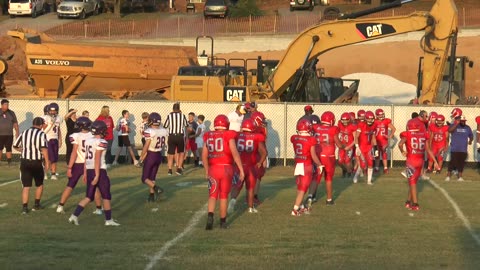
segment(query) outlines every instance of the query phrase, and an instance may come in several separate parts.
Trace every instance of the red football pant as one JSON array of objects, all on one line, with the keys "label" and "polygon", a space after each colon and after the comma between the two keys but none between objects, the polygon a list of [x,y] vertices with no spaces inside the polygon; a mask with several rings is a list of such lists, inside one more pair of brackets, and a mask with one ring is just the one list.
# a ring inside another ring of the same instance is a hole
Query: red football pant
[{"label": "red football pant", "polygon": [[229,194],[231,189],[233,176],[233,165],[213,165],[209,167],[208,174],[209,180],[209,197],[216,199],[228,199]]},{"label": "red football pant", "polygon": [[325,181],[328,182],[332,182],[335,171],[335,157],[328,157],[320,155],[320,160],[323,166],[323,170],[322,174],[318,174],[318,168],[315,169],[314,178],[318,184],[321,182],[322,176],[325,176]]},{"label": "red football pant", "polygon": [[339,152],[339,164],[351,164],[353,157],[354,152],[354,148],[353,148],[349,150],[340,149]]},{"label": "red football pant", "polygon": [[377,138],[377,148],[379,152],[379,157],[382,157],[382,160],[387,160],[387,150],[386,150],[388,146],[388,140],[384,138]]},{"label": "red football pant", "polygon": [[409,172],[407,173],[411,176],[408,179],[409,185],[413,185],[417,183],[422,171],[424,161],[422,158],[414,157],[407,157],[406,164],[407,169]]},{"label": "red football pant", "polygon": [[311,164],[304,164],[304,175],[300,175],[296,176],[296,178],[297,190],[300,191],[307,192],[312,181],[313,175],[313,165]]},{"label": "red football pant", "polygon": [[[434,155],[437,160],[438,164],[439,163],[443,162],[444,156],[443,158],[444,152],[445,151],[440,151],[441,149],[445,149],[445,146],[443,145],[437,145],[432,143],[432,151]],[[434,161],[433,160],[430,156],[429,156],[428,155],[429,159],[429,163]]]},{"label": "red football pant", "polygon": [[361,156],[359,157],[360,163],[360,167],[363,169],[369,168],[373,168],[373,163],[374,158],[372,154],[372,146],[367,147],[369,148],[364,148],[360,147],[361,152]]}]

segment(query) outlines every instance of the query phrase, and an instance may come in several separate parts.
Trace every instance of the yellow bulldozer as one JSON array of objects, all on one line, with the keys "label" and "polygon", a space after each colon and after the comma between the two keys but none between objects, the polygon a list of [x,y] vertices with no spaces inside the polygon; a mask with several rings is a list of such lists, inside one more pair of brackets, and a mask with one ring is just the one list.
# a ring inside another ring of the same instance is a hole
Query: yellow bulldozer
[{"label": "yellow bulldozer", "polygon": [[[319,23],[303,31],[289,45],[282,59],[278,61],[258,59],[218,59],[213,56],[213,48],[210,55],[198,55],[194,47],[184,47],[96,44],[83,44],[43,40],[34,35],[28,35],[21,31],[10,31],[9,35],[28,41],[26,47],[26,57],[29,80],[37,96],[49,98],[66,98],[85,97],[94,92],[112,98],[141,98],[145,92],[161,93],[162,98],[181,101],[262,101],[357,103],[359,80],[348,81],[337,78],[323,77],[317,66],[318,56],[335,48],[415,31],[425,31],[420,43],[424,54],[420,65],[418,99],[422,104],[451,103],[462,98],[463,89],[457,89],[462,83],[456,83],[458,68],[463,75],[465,65],[456,65],[455,45],[458,28],[456,5],[453,0],[436,0],[430,12],[415,12],[406,16],[357,19],[363,16],[399,6],[412,0],[398,0],[389,4],[350,14],[340,16],[337,20]],[[460,57],[462,63],[470,63],[466,58]],[[443,74],[447,67],[449,75]]]}]

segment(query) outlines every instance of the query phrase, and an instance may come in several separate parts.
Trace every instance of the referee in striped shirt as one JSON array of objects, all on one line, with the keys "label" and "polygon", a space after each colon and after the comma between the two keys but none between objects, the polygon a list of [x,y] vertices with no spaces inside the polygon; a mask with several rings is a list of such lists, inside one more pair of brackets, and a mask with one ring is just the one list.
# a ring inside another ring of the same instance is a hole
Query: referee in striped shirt
[{"label": "referee in striped shirt", "polygon": [[185,128],[189,125],[186,117],[180,110],[180,105],[178,102],[173,105],[173,111],[168,115],[166,120],[163,126],[169,131],[168,142],[168,148],[167,152],[168,164],[168,175],[172,175],[173,160],[176,152],[178,155],[176,175],[183,175],[183,168],[185,145]]},{"label": "referee in striped shirt", "polygon": [[45,162],[45,169],[48,170],[50,165],[48,157],[46,134],[42,130],[46,124],[44,119],[40,117],[37,117],[33,119],[32,127],[22,132],[18,138],[15,141],[13,146],[17,151],[21,152],[21,160],[20,164],[21,180],[23,186],[22,197],[23,208],[22,213],[27,214],[29,210],[28,207],[29,193],[33,180],[35,181],[36,190],[35,195],[35,203],[32,209],[33,211],[42,209],[43,208],[40,204],[40,200],[43,192],[44,168],[43,169],[42,158]]}]

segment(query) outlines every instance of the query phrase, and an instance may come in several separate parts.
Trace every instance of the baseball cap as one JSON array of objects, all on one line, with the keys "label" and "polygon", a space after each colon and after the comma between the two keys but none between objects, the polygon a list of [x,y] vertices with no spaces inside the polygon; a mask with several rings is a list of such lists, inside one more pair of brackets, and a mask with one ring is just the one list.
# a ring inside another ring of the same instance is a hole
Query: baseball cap
[{"label": "baseball cap", "polygon": [[35,117],[33,120],[32,125],[37,126],[43,125],[45,122],[45,120],[41,117]]},{"label": "baseball cap", "polygon": [[245,103],[244,108],[247,109],[251,109],[252,107],[251,103]]},{"label": "baseball cap", "polygon": [[2,99],[1,101],[1,105],[8,103],[7,104],[10,102],[6,99]]},{"label": "baseball cap", "polygon": [[313,107],[310,105],[306,105],[304,108],[305,111],[309,111],[313,112]]},{"label": "baseball cap", "polygon": [[256,108],[257,106],[256,102],[251,102],[250,105],[252,108]]}]

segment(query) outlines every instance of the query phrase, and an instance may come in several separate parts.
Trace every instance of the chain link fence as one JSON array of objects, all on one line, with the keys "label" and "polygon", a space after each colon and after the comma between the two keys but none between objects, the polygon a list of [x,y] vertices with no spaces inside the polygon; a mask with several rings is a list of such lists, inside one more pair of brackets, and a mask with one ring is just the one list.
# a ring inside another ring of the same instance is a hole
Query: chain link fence
[{"label": "chain link fence", "polygon": [[[60,107],[60,115],[64,115],[72,108],[78,110],[78,115],[85,110],[90,113],[90,119],[95,120],[100,113],[102,107],[106,105],[110,107],[110,113],[116,124],[121,117],[122,110],[130,111],[131,129],[130,140],[134,146],[135,152],[138,156],[141,150],[141,137],[139,130],[142,119],[140,115],[144,112],[158,112],[162,117],[162,121],[172,111],[173,101],[140,101],[106,100],[34,100],[11,99],[10,108],[16,113],[21,131],[30,127],[34,117],[43,115],[43,107],[52,102],[57,102]],[[267,147],[272,166],[285,166],[292,165],[294,153],[289,138],[296,133],[296,122],[304,113],[304,104],[280,103],[259,103],[258,110],[264,113],[267,119],[268,130]],[[454,106],[445,106],[423,107],[412,105],[361,105],[313,104],[314,114],[320,115],[326,111],[332,111],[336,116],[337,122],[343,112],[356,112],[361,109],[374,112],[378,108],[382,108],[387,118],[392,118],[392,123],[397,129],[395,134],[394,147],[389,150],[389,159],[400,165],[405,159],[398,149],[396,144],[399,140],[399,133],[405,130],[406,124],[413,112],[419,112],[422,108],[428,112],[434,111],[445,116],[447,121]],[[187,116],[189,112],[193,112],[197,115],[201,114],[205,115],[205,123],[207,130],[213,128],[212,123],[214,118],[219,114],[227,114],[235,110],[236,103],[215,103],[181,102],[181,110]],[[474,119],[480,114],[478,108],[474,106],[462,106],[463,113],[467,119],[467,123],[472,129],[475,135],[476,124]],[[468,162],[473,162],[479,159],[475,143],[468,148]],[[115,131],[115,136],[112,153],[116,153],[118,144]],[[63,139],[66,133],[66,127],[64,122],[61,127]],[[60,155],[64,155],[66,149],[64,145],[60,150]],[[126,155],[123,151],[120,155]],[[14,156],[18,160],[18,155]]]}]

